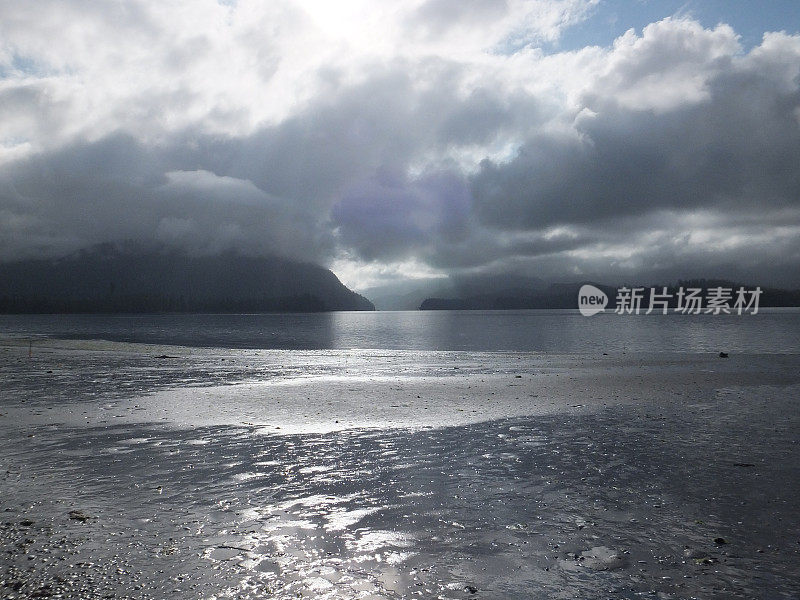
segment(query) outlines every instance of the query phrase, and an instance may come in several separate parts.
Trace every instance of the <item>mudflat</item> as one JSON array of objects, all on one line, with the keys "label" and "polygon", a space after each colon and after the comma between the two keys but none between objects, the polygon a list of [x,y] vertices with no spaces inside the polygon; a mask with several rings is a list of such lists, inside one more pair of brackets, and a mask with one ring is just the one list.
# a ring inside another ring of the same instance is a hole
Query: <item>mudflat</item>
[{"label": "mudflat", "polygon": [[800,596],[800,356],[792,354],[583,354],[491,353],[345,350],[311,351],[229,350],[50,340],[31,349],[21,341],[5,340],[0,348],[0,596],[11,598],[466,598],[795,598]]}]

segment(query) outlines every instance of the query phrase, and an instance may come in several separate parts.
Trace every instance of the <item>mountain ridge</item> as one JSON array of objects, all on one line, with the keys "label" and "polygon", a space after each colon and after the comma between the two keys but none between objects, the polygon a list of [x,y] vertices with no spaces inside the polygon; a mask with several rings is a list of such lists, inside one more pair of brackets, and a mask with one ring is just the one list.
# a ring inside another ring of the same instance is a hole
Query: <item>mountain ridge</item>
[{"label": "mountain ridge", "polygon": [[279,257],[250,257],[231,251],[209,256],[192,256],[170,247],[148,248],[129,243],[113,244],[105,243],[55,259],[31,259],[0,263],[0,313],[241,312],[317,312],[341,310],[375,310],[371,302],[343,285],[332,271],[319,266]]}]

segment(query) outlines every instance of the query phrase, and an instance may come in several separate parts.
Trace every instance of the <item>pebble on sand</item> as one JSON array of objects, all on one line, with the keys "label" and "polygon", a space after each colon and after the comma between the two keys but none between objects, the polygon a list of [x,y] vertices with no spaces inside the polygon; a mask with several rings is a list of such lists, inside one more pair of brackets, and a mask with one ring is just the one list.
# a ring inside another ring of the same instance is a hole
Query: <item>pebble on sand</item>
[{"label": "pebble on sand", "polygon": [[82,510],[73,510],[69,512],[69,519],[79,521],[85,523],[90,519],[90,516],[85,514]]}]

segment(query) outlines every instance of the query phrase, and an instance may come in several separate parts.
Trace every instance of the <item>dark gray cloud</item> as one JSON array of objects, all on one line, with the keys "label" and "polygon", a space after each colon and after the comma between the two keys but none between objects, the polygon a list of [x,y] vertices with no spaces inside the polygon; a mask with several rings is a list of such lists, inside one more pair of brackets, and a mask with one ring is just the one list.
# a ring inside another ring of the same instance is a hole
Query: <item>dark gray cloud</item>
[{"label": "dark gray cloud", "polygon": [[705,208],[734,211],[797,206],[800,201],[800,130],[797,113],[800,102],[799,88],[781,90],[774,72],[750,70],[743,72],[724,71],[709,81],[708,100],[661,114],[619,106],[613,98],[592,98],[586,103],[592,114],[580,113],[569,136],[538,135],[524,144],[513,160],[499,164],[490,160],[483,161],[479,172],[473,179],[476,209],[483,222],[505,229],[530,229],[562,224],[594,222],[667,208],[690,210]]},{"label": "dark gray cloud", "polygon": [[323,225],[323,218],[300,203],[274,196],[256,187],[251,181],[218,174],[212,170],[217,166],[206,151],[187,151],[184,145],[153,148],[143,145],[128,135],[113,135],[91,144],[74,145],[7,166],[3,173],[1,189],[3,223],[2,254],[7,257],[62,253],[103,241],[128,239],[177,245],[196,253],[210,253],[232,248],[255,254],[278,253],[308,260],[324,261],[333,250],[333,236]]},{"label": "dark gray cloud", "polygon": [[358,251],[359,255],[368,260],[407,258],[411,255],[436,255],[436,248],[441,245],[466,239],[470,237],[469,225],[470,197],[464,178],[456,173],[440,171],[409,181],[404,177],[389,172],[379,173],[377,177],[351,190],[333,207],[332,218],[343,244]]}]

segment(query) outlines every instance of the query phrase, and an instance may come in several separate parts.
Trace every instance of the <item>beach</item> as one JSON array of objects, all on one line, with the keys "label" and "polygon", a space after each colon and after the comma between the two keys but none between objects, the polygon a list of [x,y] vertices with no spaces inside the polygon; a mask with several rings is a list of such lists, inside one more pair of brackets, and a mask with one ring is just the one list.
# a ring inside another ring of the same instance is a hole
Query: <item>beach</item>
[{"label": "beach", "polygon": [[800,510],[795,499],[800,495],[800,355],[639,352],[575,353],[342,350],[276,350],[197,348],[100,341],[4,339],[0,351],[3,387],[0,408],[0,596],[10,598],[795,598],[800,596]]},{"label": "beach", "polygon": [[566,0],[111,0],[0,1],[0,600],[800,600],[800,1]]}]

